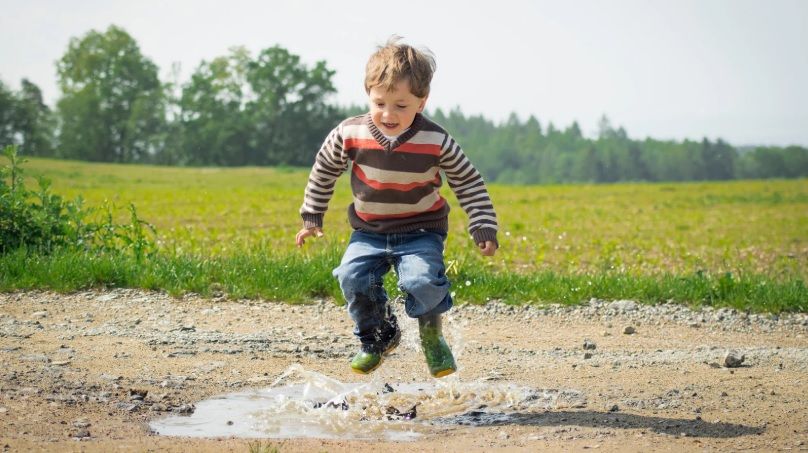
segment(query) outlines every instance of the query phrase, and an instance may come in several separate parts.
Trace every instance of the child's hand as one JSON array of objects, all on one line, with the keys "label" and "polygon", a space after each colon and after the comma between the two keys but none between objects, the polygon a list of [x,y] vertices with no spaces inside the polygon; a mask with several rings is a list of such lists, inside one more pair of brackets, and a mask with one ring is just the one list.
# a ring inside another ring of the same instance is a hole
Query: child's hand
[{"label": "child's hand", "polygon": [[498,248],[495,242],[491,241],[484,241],[486,242],[481,242],[477,244],[480,249],[482,255],[487,256],[493,256]]},{"label": "child's hand", "polygon": [[313,236],[316,237],[322,237],[324,234],[320,227],[315,227],[311,228],[304,228],[299,231],[296,235],[295,241],[298,247],[302,247],[305,242],[305,238]]}]

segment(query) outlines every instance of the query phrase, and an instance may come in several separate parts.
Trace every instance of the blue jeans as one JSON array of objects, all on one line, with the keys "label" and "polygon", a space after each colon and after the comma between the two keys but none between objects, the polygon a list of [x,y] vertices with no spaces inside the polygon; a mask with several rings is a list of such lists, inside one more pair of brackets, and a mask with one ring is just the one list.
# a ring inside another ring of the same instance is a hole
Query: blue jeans
[{"label": "blue jeans", "polygon": [[337,278],[347,303],[349,313],[355,324],[354,334],[366,345],[376,344],[390,338],[397,328],[397,322],[388,305],[388,297],[383,285],[383,277],[393,266],[398,277],[398,288],[406,294],[405,311],[411,318],[418,318],[428,313],[437,314],[448,311],[453,303],[449,292],[450,284],[445,274],[443,255],[445,234],[424,230],[408,233],[376,234],[355,230],[352,235],[340,265],[332,273]]}]

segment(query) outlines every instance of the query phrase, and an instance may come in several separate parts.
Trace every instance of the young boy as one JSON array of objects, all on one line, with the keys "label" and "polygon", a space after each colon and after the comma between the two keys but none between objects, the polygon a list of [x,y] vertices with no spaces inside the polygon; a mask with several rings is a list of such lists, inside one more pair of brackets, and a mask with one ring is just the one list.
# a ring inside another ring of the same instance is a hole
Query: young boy
[{"label": "young boy", "polygon": [[323,217],[333,192],[336,179],[350,167],[353,202],[348,209],[349,221],[354,230],[340,265],[333,272],[339,283],[355,326],[354,333],[361,341],[361,348],[351,362],[352,369],[361,374],[371,373],[399,343],[401,334],[383,286],[383,276],[394,266],[398,279],[398,287],[406,294],[405,309],[408,316],[418,318],[421,343],[430,373],[437,378],[449,375],[457,369],[452,353],[442,334],[440,315],[451,308],[452,301],[443,261],[443,246],[447,235],[449,204],[439,193],[442,171],[469,219],[469,232],[483,255],[493,256],[498,247],[496,214],[482,178],[468,160],[459,146],[445,130],[422,115],[427,99],[435,64],[432,54],[398,42],[399,37],[393,37],[370,57],[366,68],[365,87],[370,103],[370,113],[345,120],[332,131],[317,154],[305,191],[304,202],[300,210],[304,226],[296,235],[296,244],[302,247],[307,237],[322,237]]}]

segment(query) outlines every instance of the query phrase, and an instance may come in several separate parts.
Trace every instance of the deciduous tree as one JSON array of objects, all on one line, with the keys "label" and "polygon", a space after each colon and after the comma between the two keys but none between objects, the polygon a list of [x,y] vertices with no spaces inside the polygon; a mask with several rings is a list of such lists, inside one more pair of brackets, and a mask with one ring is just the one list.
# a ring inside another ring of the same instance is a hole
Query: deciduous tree
[{"label": "deciduous tree", "polygon": [[57,63],[58,82],[63,94],[57,105],[62,119],[60,154],[66,157],[91,160],[115,162],[133,162],[147,160],[158,151],[160,130],[165,127],[165,99],[156,64],[142,54],[136,41],[123,29],[113,25],[104,32],[90,31],[82,37],[72,39],[65,54]]}]

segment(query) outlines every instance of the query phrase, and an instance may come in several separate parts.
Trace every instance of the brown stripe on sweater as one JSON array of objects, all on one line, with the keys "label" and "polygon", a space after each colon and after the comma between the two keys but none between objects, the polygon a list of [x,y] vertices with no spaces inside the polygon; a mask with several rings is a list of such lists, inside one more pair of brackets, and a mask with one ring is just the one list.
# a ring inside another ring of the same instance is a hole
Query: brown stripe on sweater
[{"label": "brown stripe on sweater", "polygon": [[416,173],[423,173],[437,166],[438,162],[436,157],[428,155],[404,153],[394,152],[390,154],[380,151],[372,150],[352,149],[348,151],[348,156],[357,164],[364,165],[383,170]]},{"label": "brown stripe on sweater", "polygon": [[428,185],[411,189],[405,192],[400,190],[384,189],[380,190],[369,186],[356,176],[352,174],[351,183],[351,188],[356,198],[368,202],[412,203],[417,201],[431,194],[435,191],[434,187]]}]

